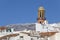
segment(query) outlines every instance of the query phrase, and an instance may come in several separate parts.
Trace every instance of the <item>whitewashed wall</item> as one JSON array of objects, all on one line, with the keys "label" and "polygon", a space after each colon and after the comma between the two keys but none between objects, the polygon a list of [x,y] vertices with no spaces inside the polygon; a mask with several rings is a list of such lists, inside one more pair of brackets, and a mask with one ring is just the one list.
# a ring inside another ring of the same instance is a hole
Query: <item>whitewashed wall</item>
[{"label": "whitewashed wall", "polygon": [[15,36],[17,37],[10,37],[10,39],[8,40],[19,40],[19,36]]},{"label": "whitewashed wall", "polygon": [[56,33],[56,34],[50,37],[50,40],[60,40],[60,33]]}]

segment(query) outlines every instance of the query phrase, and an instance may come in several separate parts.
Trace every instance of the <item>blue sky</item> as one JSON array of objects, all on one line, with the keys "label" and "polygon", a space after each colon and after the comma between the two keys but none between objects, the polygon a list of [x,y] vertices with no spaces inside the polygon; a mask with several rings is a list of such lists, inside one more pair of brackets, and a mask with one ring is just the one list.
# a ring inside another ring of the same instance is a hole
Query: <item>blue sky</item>
[{"label": "blue sky", "polygon": [[37,22],[36,17],[37,19],[38,9],[41,5],[42,6],[46,9],[45,10],[46,18],[49,22],[50,23],[60,22],[60,0],[0,0],[0,25],[5,25],[12,24],[25,23],[32,23]]}]

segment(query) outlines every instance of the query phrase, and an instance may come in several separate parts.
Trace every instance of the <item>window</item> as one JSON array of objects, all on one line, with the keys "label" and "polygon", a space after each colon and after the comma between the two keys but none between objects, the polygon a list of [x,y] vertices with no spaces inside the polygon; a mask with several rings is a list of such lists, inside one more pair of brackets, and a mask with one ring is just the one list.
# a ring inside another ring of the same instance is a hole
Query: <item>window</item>
[{"label": "window", "polygon": [[11,29],[8,29],[5,31],[10,32],[11,32]]},{"label": "window", "polygon": [[27,35],[30,36],[30,34]]},{"label": "window", "polygon": [[41,14],[43,13],[40,12],[40,18],[42,15]]},{"label": "window", "polygon": [[33,38],[30,39],[33,40]]},{"label": "window", "polygon": [[20,38],[23,38],[23,36],[20,36]]}]

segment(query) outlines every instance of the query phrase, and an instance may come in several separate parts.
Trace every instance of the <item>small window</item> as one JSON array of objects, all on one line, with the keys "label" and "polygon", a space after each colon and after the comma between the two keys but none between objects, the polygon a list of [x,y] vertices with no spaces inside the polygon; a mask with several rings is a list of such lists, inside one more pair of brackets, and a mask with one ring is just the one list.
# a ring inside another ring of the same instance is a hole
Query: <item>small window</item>
[{"label": "small window", "polygon": [[30,34],[27,35],[30,36]]},{"label": "small window", "polygon": [[23,38],[23,36],[20,36],[20,38]]},{"label": "small window", "polygon": [[10,32],[11,32],[11,29],[8,29],[5,31]]},{"label": "small window", "polygon": [[30,39],[33,40],[33,38]]},{"label": "small window", "polygon": [[41,21],[40,23],[42,23]]},{"label": "small window", "polygon": [[40,18],[42,15],[41,14],[43,13],[40,12]]}]

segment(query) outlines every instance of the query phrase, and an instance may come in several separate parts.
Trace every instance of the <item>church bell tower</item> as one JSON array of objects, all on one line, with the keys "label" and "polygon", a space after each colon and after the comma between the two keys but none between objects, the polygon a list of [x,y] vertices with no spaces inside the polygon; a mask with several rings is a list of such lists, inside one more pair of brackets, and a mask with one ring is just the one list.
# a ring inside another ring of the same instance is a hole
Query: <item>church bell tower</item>
[{"label": "church bell tower", "polygon": [[38,15],[37,22],[41,24],[43,24],[45,20],[45,9],[42,7],[41,6],[38,10]]}]

